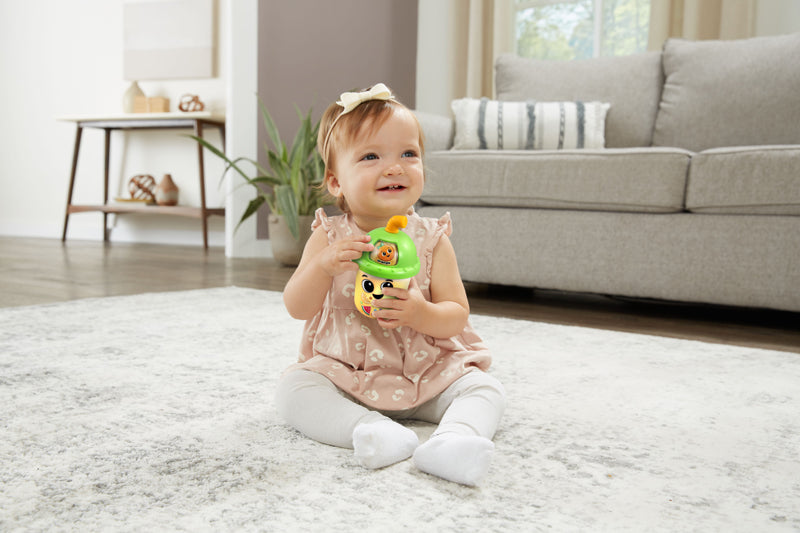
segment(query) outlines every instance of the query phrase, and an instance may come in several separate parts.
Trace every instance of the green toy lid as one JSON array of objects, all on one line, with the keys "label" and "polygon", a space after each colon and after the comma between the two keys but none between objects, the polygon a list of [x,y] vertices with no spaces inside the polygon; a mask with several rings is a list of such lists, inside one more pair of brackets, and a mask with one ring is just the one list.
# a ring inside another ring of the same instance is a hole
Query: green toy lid
[{"label": "green toy lid", "polygon": [[398,215],[391,218],[385,228],[377,228],[369,232],[374,249],[372,252],[364,252],[360,258],[354,261],[359,265],[360,269],[369,275],[386,279],[404,279],[414,277],[420,269],[420,263],[415,246],[411,238],[399,229],[407,226],[407,217]]}]

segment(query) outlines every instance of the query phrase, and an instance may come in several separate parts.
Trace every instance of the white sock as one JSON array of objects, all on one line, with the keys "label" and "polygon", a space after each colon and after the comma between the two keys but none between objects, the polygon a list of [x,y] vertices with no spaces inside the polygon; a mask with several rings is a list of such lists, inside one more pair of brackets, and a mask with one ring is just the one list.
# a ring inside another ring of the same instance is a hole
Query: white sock
[{"label": "white sock", "polygon": [[446,436],[435,436],[417,448],[413,455],[415,464],[420,470],[457,483],[473,486],[477,485],[486,474],[490,465],[494,449],[492,440],[478,436],[448,435]]},{"label": "white sock", "polygon": [[381,468],[409,458],[419,444],[418,436],[411,430],[391,420],[387,419],[369,423],[358,424],[353,432],[353,441],[354,455],[363,466],[373,469]]}]

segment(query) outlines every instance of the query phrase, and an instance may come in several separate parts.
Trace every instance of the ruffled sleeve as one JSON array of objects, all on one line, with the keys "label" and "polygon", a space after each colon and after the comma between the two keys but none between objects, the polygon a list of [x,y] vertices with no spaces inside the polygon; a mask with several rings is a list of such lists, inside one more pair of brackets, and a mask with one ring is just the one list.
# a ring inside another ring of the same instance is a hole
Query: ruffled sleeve
[{"label": "ruffled sleeve", "polygon": [[442,234],[449,236],[452,234],[452,222],[450,212],[448,211],[438,219],[437,224],[437,228],[435,232],[435,239],[437,243]]},{"label": "ruffled sleeve", "polygon": [[448,211],[437,220],[433,229],[431,239],[427,242],[431,243],[423,250],[424,256],[424,262],[426,270],[426,281],[425,285],[428,286],[427,282],[431,277],[433,258],[432,259],[433,253],[441,238],[444,235],[450,236],[452,233],[452,222],[450,212]]},{"label": "ruffled sleeve", "polygon": [[311,227],[312,231],[316,230],[320,226],[325,230],[328,235],[330,235],[332,226],[332,222],[325,212],[323,208],[318,208],[315,212],[315,219],[312,223]]}]

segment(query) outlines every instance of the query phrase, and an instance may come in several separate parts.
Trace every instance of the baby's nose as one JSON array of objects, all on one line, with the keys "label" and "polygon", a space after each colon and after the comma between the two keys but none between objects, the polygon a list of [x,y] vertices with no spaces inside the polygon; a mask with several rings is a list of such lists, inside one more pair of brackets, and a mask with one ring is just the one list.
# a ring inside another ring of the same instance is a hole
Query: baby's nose
[{"label": "baby's nose", "polygon": [[396,164],[389,165],[385,170],[385,174],[388,175],[394,175],[403,173],[403,169],[401,165],[398,163],[394,163]]}]

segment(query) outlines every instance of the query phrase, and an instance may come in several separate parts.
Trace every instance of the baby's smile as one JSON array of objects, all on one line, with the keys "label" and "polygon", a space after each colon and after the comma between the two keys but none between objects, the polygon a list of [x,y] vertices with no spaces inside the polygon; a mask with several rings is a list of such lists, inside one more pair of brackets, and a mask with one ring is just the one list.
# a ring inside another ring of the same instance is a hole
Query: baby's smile
[{"label": "baby's smile", "polygon": [[392,191],[403,190],[407,187],[405,187],[401,185],[391,185],[378,189],[381,191]]}]

